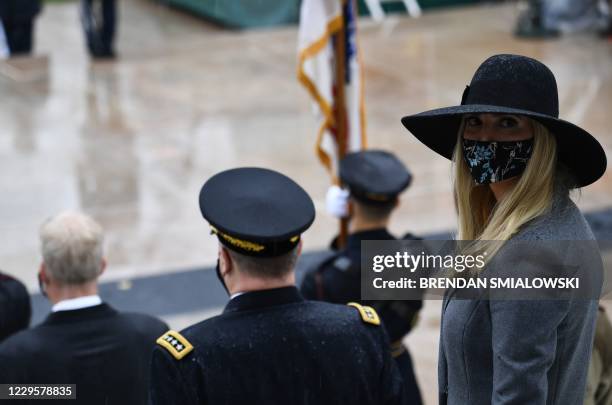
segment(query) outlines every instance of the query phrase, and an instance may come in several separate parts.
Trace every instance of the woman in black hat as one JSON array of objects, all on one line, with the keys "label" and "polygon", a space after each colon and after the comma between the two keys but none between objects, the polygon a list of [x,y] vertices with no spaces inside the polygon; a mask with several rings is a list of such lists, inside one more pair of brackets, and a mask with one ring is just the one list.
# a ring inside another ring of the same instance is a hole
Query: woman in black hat
[{"label": "woman in black hat", "polygon": [[[517,278],[536,273],[546,273],[561,277],[568,275],[568,257],[579,266],[590,260],[601,260],[599,252],[583,248],[586,243],[593,247],[594,237],[584,218],[569,197],[569,189],[587,186],[603,175],[606,167],[606,156],[600,144],[584,130],[558,118],[558,97],[555,77],[548,68],[534,59],[516,55],[496,55],[484,61],[463,93],[461,105],[429,111],[402,118],[403,125],[429,148],[454,162],[454,193],[458,215],[458,240],[470,241],[463,245],[462,254],[486,254],[485,267],[473,269],[469,276]],[[589,297],[572,292],[557,300],[543,299],[524,300],[519,290],[506,290],[506,299],[496,299],[490,285],[486,297],[478,295],[462,300],[456,290],[448,290],[443,303],[439,363],[440,404],[582,404],[597,309],[597,295],[601,286],[596,281]],[[572,248],[550,241],[585,241],[573,243]],[[526,246],[538,250],[537,254],[524,250]]]}]

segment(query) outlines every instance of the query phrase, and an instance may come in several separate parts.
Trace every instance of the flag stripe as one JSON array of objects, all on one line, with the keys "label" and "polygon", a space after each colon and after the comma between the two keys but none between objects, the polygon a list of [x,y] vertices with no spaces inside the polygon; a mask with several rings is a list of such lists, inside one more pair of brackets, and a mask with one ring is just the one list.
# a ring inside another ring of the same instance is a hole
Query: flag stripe
[{"label": "flag stripe", "polygon": [[343,21],[342,16],[338,16],[328,23],[325,33],[317,40],[300,52],[299,56],[298,73],[298,79],[307,89],[311,95],[316,101],[326,117],[330,120],[331,125],[333,125],[334,120],[331,107],[319,92],[316,86],[306,74],[304,68],[304,64],[307,59],[313,57],[325,47],[329,42],[333,34],[343,28]]},{"label": "flag stripe", "polygon": [[366,144],[365,120],[364,79],[361,57],[357,39],[356,4],[355,0],[302,0],[300,15],[300,28],[297,76],[299,81],[307,90],[313,99],[318,111],[322,116],[322,121],[318,130],[315,149],[316,155],[337,183],[336,173],[338,161],[346,153],[364,149]]}]

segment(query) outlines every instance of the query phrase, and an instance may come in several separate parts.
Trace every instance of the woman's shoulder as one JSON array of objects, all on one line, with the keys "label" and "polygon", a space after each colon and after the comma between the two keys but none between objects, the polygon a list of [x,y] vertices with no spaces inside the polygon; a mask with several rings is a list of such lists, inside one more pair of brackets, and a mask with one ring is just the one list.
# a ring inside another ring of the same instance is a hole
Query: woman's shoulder
[{"label": "woman's shoulder", "polygon": [[[601,288],[602,265],[598,245],[590,228],[584,217],[568,195],[565,199],[556,201],[548,212],[525,225],[520,232],[504,244],[491,263],[492,273],[497,277],[501,276],[512,277],[519,273],[522,277],[543,278],[563,277],[580,279],[580,290],[571,290],[575,297],[592,299],[599,296]],[[533,289],[534,298],[550,298],[547,294],[551,293],[557,299],[558,289]]]},{"label": "woman's shoulder", "polygon": [[590,227],[585,218],[573,201],[570,198],[568,193],[556,193],[549,211],[527,223],[513,238],[515,240],[525,241],[540,240],[594,240],[595,238]]}]

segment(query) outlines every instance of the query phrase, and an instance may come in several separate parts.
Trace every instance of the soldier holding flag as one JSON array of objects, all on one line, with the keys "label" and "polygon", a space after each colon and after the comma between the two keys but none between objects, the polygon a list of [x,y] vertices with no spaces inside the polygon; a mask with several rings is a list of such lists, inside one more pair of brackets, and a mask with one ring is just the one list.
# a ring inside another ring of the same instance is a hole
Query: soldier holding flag
[{"label": "soldier holding flag", "polygon": [[[340,163],[340,179],[348,188],[348,192],[343,190],[329,193],[337,196],[328,199],[328,211],[335,210],[334,215],[343,216],[350,214],[350,229],[346,245],[306,274],[301,286],[301,292],[307,299],[339,303],[357,301],[376,309],[389,335],[391,351],[404,380],[408,400],[410,404],[419,405],[422,401],[408,348],[403,344],[403,340],[417,323],[418,315],[422,305],[422,300],[380,301],[361,301],[361,241],[376,240],[393,240],[397,239],[387,229],[392,214],[399,203],[399,195],[408,188],[412,180],[412,175],[404,165],[393,154],[378,150],[349,153]],[[406,234],[403,239],[416,239],[412,234]]]},{"label": "soldier holding flag", "polygon": [[[352,220],[352,234],[348,235],[348,218],[345,211],[337,215],[341,221],[340,233],[335,244],[339,251],[306,276],[301,290],[306,298],[341,303],[360,300],[360,241],[368,239],[395,239],[386,229],[389,218],[397,202],[397,197],[410,183],[411,175],[399,160],[392,155],[381,151],[361,151],[366,148],[365,107],[363,92],[363,72],[357,40],[356,3],[352,0],[304,0],[301,4],[299,46],[298,78],[313,98],[322,119],[317,138],[316,147],[317,154],[337,185],[343,183],[349,187],[351,200],[356,212]],[[389,302],[380,306],[383,323],[392,334],[394,354],[405,381],[409,402],[420,405],[421,399],[408,352],[401,340],[412,328],[422,305],[421,301]],[[336,201],[346,200],[336,205],[343,211],[349,194],[333,186],[328,194]],[[382,197],[384,201],[372,201],[374,194]],[[356,222],[368,224],[363,228],[355,227]]]}]

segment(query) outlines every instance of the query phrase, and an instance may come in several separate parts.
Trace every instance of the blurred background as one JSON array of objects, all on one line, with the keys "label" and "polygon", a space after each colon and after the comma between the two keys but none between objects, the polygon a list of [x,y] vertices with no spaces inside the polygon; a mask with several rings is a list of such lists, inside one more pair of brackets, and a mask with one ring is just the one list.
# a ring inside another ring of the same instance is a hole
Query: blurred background
[{"label": "blurred background", "polygon": [[[93,57],[82,27],[82,4],[72,0],[48,0],[34,19],[32,52],[28,55],[5,55],[0,64],[0,269],[24,281],[34,296],[34,323],[41,321],[50,307],[38,293],[36,277],[40,260],[37,230],[43,220],[64,209],[83,210],[104,226],[109,267],[102,279],[101,297],[121,309],[143,311],[159,315],[178,329],[220,312],[227,299],[212,270],[218,243],[199,213],[197,198],[202,182],[218,171],[239,166],[264,166],[283,172],[300,183],[315,200],[318,218],[304,237],[304,254],[299,274],[321,256],[338,229],[337,220],[326,214],[324,200],[331,179],[314,152],[319,120],[313,113],[312,100],[297,78],[299,0],[118,0],[113,56]],[[402,197],[401,206],[392,219],[391,230],[400,236],[408,231],[431,238],[452,233],[455,227],[449,162],[424,147],[401,126],[400,117],[427,109],[457,104],[477,65],[494,53],[519,53],[539,59],[552,69],[558,81],[561,117],[581,126],[599,138],[609,158],[612,150],[612,43],[609,36],[609,4],[605,1],[559,2],[549,11],[541,1],[418,0],[422,15],[409,15],[403,2],[386,1],[381,5],[384,15],[369,15],[376,2],[359,1],[358,39],[364,71],[368,146],[394,151],[415,174],[413,185]],[[435,403],[439,302],[427,301],[418,327],[408,338],[421,388],[429,404]],[[601,241],[612,240],[612,174],[608,173],[574,197]],[[604,249],[606,266],[612,266],[612,250]]]}]

